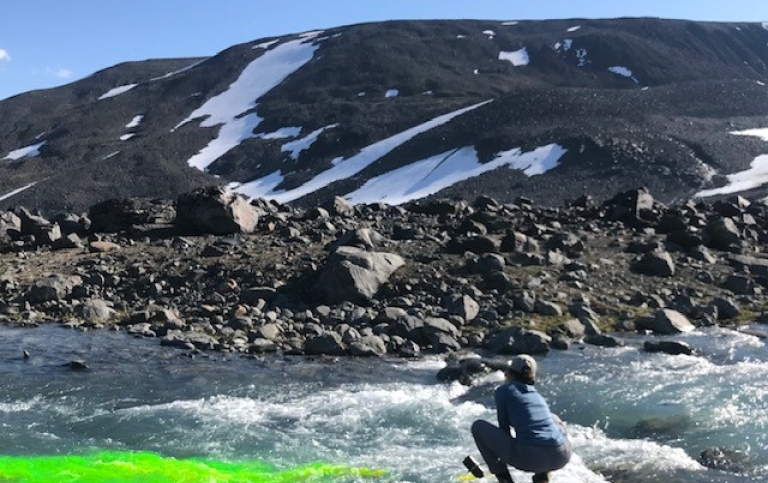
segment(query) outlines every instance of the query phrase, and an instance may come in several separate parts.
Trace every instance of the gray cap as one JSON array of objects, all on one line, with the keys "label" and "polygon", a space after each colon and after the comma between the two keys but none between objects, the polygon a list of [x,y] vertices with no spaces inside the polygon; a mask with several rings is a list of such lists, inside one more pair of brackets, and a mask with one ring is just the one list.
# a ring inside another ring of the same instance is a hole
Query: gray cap
[{"label": "gray cap", "polygon": [[514,357],[510,364],[509,370],[516,373],[523,374],[530,374],[531,376],[535,376],[537,368],[537,364],[534,358],[529,355],[523,354]]}]

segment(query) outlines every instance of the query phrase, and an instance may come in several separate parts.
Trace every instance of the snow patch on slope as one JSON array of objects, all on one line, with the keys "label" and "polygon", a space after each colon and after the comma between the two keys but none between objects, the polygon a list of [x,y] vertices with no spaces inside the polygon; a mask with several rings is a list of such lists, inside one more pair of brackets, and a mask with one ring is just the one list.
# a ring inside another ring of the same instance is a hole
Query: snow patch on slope
[{"label": "snow patch on slope", "polygon": [[2,201],[20,193],[36,185],[38,183],[36,182],[32,182],[20,188],[18,188],[2,195],[0,195],[0,201]]},{"label": "snow patch on slope", "polygon": [[608,68],[608,72],[609,71],[620,76],[628,78],[632,80],[636,83],[638,83],[638,81],[633,75],[632,71],[626,67],[620,66],[613,66]]},{"label": "snow patch on slope", "polygon": [[177,74],[182,73],[195,67],[201,64],[207,60],[207,58],[200,61],[194,63],[188,66],[178,70],[170,72],[159,77],[154,78],[150,79],[150,83],[151,82],[162,80],[169,78]]},{"label": "snow patch on slope", "polygon": [[[756,157],[750,164],[749,169],[726,176],[728,184],[722,187],[705,190],[696,193],[694,197],[708,197],[718,195],[730,194],[745,191],[763,186],[768,183],[768,154]],[[765,141],[768,141],[768,128],[763,128],[732,132],[730,134],[745,136],[754,136],[759,137]]]},{"label": "snow patch on slope", "polygon": [[137,84],[127,84],[129,85],[124,85],[116,87],[110,90],[98,98],[98,100],[101,100],[117,96],[129,91],[139,85]]},{"label": "snow patch on slope", "polygon": [[516,67],[528,65],[530,60],[529,55],[526,48],[524,47],[520,49],[515,51],[501,51],[499,54],[499,60],[505,60],[510,62]]},{"label": "snow patch on slope", "polygon": [[194,111],[176,126],[174,130],[197,118],[205,118],[198,124],[202,127],[221,126],[217,137],[198,153],[188,160],[188,165],[204,170],[217,159],[238,145],[244,140],[254,137],[253,130],[264,120],[254,113],[244,114],[254,109],[257,100],[311,60],[318,46],[307,41],[320,32],[304,33],[300,39],[287,42],[267,51],[248,65],[237,80],[224,92],[207,100],[202,106]]},{"label": "snow patch on slope", "polygon": [[17,150],[12,151],[3,158],[2,159],[18,160],[24,157],[35,157],[39,156],[40,152],[40,148],[46,143],[43,140],[42,142],[17,149]]},{"label": "snow patch on slope", "polygon": [[133,128],[138,127],[143,120],[144,116],[142,115],[136,115],[125,127],[129,129]]},{"label": "snow patch on slope", "polygon": [[351,202],[357,204],[382,202],[394,205],[429,196],[457,183],[473,178],[492,170],[505,166],[523,171],[528,177],[541,174],[557,166],[561,157],[566,153],[565,149],[555,143],[524,153],[518,148],[498,153],[495,158],[486,163],[480,163],[476,150],[472,147],[466,147],[440,154],[421,161],[415,162],[371,179],[357,190],[344,196]]},{"label": "snow patch on slope", "polygon": [[232,190],[252,198],[260,198],[273,199],[282,203],[289,202],[328,186],[332,183],[355,175],[379,159],[418,135],[448,122],[454,118],[493,101],[489,100],[442,115],[419,125],[363,148],[357,155],[346,159],[340,157],[332,160],[332,167],[320,173],[311,180],[296,188],[288,190],[276,190],[284,178],[278,170],[267,176],[241,185],[232,187]]}]

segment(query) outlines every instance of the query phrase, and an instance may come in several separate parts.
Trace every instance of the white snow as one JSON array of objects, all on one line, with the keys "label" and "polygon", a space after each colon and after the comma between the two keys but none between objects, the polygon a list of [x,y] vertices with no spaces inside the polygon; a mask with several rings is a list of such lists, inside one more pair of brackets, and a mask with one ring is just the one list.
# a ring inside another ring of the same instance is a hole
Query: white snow
[{"label": "white snow", "polygon": [[455,37],[459,39],[463,39],[467,38],[466,35],[462,35],[460,34]]},{"label": "white snow", "polygon": [[366,92],[359,92],[357,95],[357,97],[364,97],[366,94]]},{"label": "white snow", "polygon": [[740,131],[730,132],[734,135],[747,136],[753,136],[758,137],[765,141],[768,141],[768,128],[760,128],[756,129],[752,129]]},{"label": "white snow", "polygon": [[399,90],[395,89],[391,89],[386,91],[385,96],[387,98],[393,97],[397,97],[399,94]]},{"label": "white snow", "polygon": [[300,135],[302,128],[300,127],[288,127],[284,128],[281,128],[274,132],[270,133],[260,133],[254,136],[254,137],[268,140],[273,139],[277,139],[294,138]]},{"label": "white snow", "polygon": [[267,51],[248,65],[234,83],[224,92],[208,100],[174,128],[178,128],[194,119],[204,118],[199,125],[203,127],[221,126],[217,137],[198,153],[188,160],[188,164],[204,171],[210,164],[243,141],[254,136],[253,132],[263,119],[253,112],[243,115],[257,106],[256,101],[312,59],[318,46],[311,43],[306,43],[306,39],[311,38],[307,33],[302,38],[287,42]]},{"label": "white snow", "polygon": [[11,191],[2,195],[0,195],[0,201],[4,200],[22,192],[36,185],[38,183],[36,182],[32,182],[20,188]]},{"label": "white snow", "polygon": [[474,69],[473,73],[474,75],[478,75],[479,73],[479,69]]},{"label": "white snow", "polygon": [[589,61],[587,58],[587,50],[584,48],[580,48],[576,50],[576,56],[578,60],[578,64],[576,64],[580,67],[584,67]]},{"label": "white snow", "polygon": [[718,188],[703,190],[695,194],[696,197],[707,197],[716,195],[729,194],[748,190],[762,186],[768,182],[768,155],[762,155],[755,158],[750,165],[750,169],[726,176],[728,185]]},{"label": "white snow", "polygon": [[167,73],[162,76],[150,79],[151,83],[152,82],[165,79],[186,71],[191,69],[201,64],[207,60],[208,58],[201,60],[179,70]]},{"label": "white snow", "polygon": [[760,81],[756,81],[758,85],[763,86],[767,85],[764,82]]},{"label": "white snow", "polygon": [[476,150],[472,147],[466,147],[440,154],[405,166],[371,179],[357,190],[344,196],[353,204],[383,202],[394,205],[425,197],[462,181],[476,177],[486,172],[505,166],[523,171],[527,176],[538,175],[556,167],[566,150],[558,145],[552,144],[524,153],[519,148],[498,153],[494,159],[486,163],[480,163]]},{"label": "white snow", "polygon": [[513,26],[518,24],[520,22],[516,21],[505,21],[507,22],[502,22],[502,25],[505,26]]},{"label": "white snow", "polygon": [[122,141],[126,141],[130,139],[135,136],[135,133],[130,133],[122,135],[121,135],[119,139]]},{"label": "white snow", "polygon": [[328,129],[334,128],[338,126],[338,124],[333,124],[317,129],[304,137],[296,140],[285,143],[281,148],[281,152],[291,152],[290,156],[295,160],[298,159],[301,152],[310,148],[311,146],[317,139],[321,133]]},{"label": "white snow", "polygon": [[111,158],[119,154],[120,154],[121,151],[115,151],[103,157],[102,160],[110,159]]},{"label": "white snow", "polygon": [[317,37],[321,34],[324,33],[324,30],[316,30],[312,31],[308,31],[303,33],[299,35],[300,38],[305,40],[309,39],[313,39]]},{"label": "white snow", "polygon": [[110,90],[98,98],[98,100],[102,100],[120,95],[136,87],[139,84],[127,84],[129,85],[124,85],[116,87]]},{"label": "white snow", "polygon": [[[748,190],[759,187],[768,183],[768,154],[756,157],[750,164],[750,169],[749,169],[726,176],[728,184],[722,187],[705,190],[696,193],[695,197],[706,197],[718,195],[735,193]],[[768,128],[760,128],[741,131],[731,132],[731,134],[745,136],[756,136],[768,142]]]},{"label": "white snow", "polygon": [[340,157],[332,160],[332,167],[320,173],[313,179],[294,189],[274,191],[283,178],[277,170],[266,177],[238,186],[236,191],[252,198],[262,197],[275,200],[282,203],[291,201],[318,190],[336,181],[348,178],[358,173],[396,148],[418,135],[448,122],[456,117],[480,107],[493,101],[489,100],[445,114],[364,148],[356,155],[346,159]]},{"label": "white snow", "polygon": [[40,148],[46,143],[43,140],[42,142],[32,145],[20,148],[16,150],[12,151],[3,158],[2,159],[18,160],[24,157],[37,157],[40,153]]},{"label": "white snow", "polygon": [[501,51],[499,54],[499,60],[505,60],[511,62],[515,67],[524,66],[529,64],[529,56],[526,48],[524,47],[520,49],[515,51]]},{"label": "white snow", "polygon": [[491,30],[486,30],[482,32],[482,33],[492,38],[496,35],[495,31]]},{"label": "white snow", "polygon": [[764,21],[763,23],[762,21],[762,27],[766,30],[768,30],[768,21]]},{"label": "white snow", "polygon": [[574,26],[570,27],[565,31],[570,32],[574,32],[580,29],[582,27],[579,25]]},{"label": "white snow", "polygon": [[613,66],[608,68],[608,71],[621,76],[632,79],[633,81],[637,83],[637,79],[633,75],[631,70],[625,67],[621,66]]},{"label": "white snow", "polygon": [[568,51],[571,48],[573,41],[572,39],[565,39],[563,42],[563,49],[564,51]]},{"label": "white snow", "polygon": [[142,115],[136,115],[125,127],[130,129],[133,128],[138,127],[143,120],[144,116]]},{"label": "white snow", "polygon": [[275,40],[263,42],[253,46],[252,49],[267,49],[273,45],[280,42],[280,38]]}]

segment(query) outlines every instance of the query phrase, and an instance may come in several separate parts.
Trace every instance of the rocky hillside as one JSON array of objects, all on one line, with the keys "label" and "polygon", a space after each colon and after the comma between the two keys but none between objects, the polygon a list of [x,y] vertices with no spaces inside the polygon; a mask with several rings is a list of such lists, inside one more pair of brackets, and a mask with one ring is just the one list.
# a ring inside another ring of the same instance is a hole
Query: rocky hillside
[{"label": "rocky hillside", "polygon": [[763,139],[768,102],[768,29],[757,23],[708,23],[654,19],[576,20],[545,21],[404,21],[357,25],[255,41],[230,48],[210,58],[158,60],[120,64],[63,87],[23,94],[0,102],[0,199],[5,207],[22,205],[52,213],[60,210],[79,211],[108,198],[172,198],[199,186],[223,184],[246,195],[312,207],[341,195],[355,203],[384,202],[398,204],[431,196],[473,198],[485,194],[505,203],[524,195],[540,205],[559,206],[586,193],[601,202],[624,190],[646,185],[657,199],[666,202],[739,191],[753,199],[766,195],[756,180],[767,145]]},{"label": "rocky hillside", "polygon": [[[568,349],[573,342],[615,346],[621,344],[622,330],[674,335],[702,326],[760,320],[768,304],[768,260],[762,249],[768,241],[768,204],[736,198],[711,204],[690,202],[673,208],[660,204],[645,190],[627,191],[599,204],[586,197],[562,208],[542,208],[523,198],[504,204],[485,196],[472,202],[439,200],[414,202],[395,207],[383,204],[351,205],[340,197],[324,206],[305,210],[260,200],[254,203],[214,187],[183,194],[173,201],[138,199],[112,200],[92,206],[87,217],[71,215],[48,219],[24,209],[2,213],[0,267],[0,320],[20,324],[61,323],[77,328],[109,327],[139,336],[160,338],[160,343],[194,351],[222,350],[254,355],[277,352],[308,355],[401,356],[458,353],[468,349],[489,355],[536,354]],[[475,361],[447,368],[440,377],[465,379],[487,367]],[[685,344],[660,338],[645,345],[647,351],[691,352]]]}]

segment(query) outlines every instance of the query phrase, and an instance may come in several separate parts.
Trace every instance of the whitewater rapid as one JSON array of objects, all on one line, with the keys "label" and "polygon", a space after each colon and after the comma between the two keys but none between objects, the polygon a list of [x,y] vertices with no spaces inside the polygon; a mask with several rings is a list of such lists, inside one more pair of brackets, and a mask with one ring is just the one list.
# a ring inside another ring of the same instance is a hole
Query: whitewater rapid
[{"label": "whitewater rapid", "polygon": [[[461,459],[469,453],[479,458],[468,430],[475,418],[495,420],[491,394],[503,375],[494,372],[469,387],[439,383],[434,376],[444,363],[436,359],[418,362],[344,359],[332,362],[278,356],[260,359],[218,354],[190,357],[179,350],[160,347],[155,340],[133,339],[122,333],[100,331],[80,333],[56,327],[20,328],[0,327],[0,447],[3,455],[69,455],[96,449],[153,452],[173,458],[214,458],[225,461],[260,460],[285,468],[317,461],[386,470],[380,481],[421,483],[466,481]],[[705,482],[768,481],[768,438],[764,429],[768,420],[768,354],[763,339],[727,329],[713,329],[678,337],[698,350],[696,357],[645,353],[638,349],[643,338],[628,339],[628,347],[612,349],[585,346],[539,358],[539,389],[566,423],[576,454],[570,465],[554,474],[553,482],[603,482],[620,476],[626,481]],[[707,469],[696,461],[701,451],[721,447],[746,456],[740,474]],[[74,359],[83,359],[90,368],[77,372],[63,365]],[[517,481],[530,481],[531,475],[513,471]],[[23,349],[32,356],[24,360]]]}]

